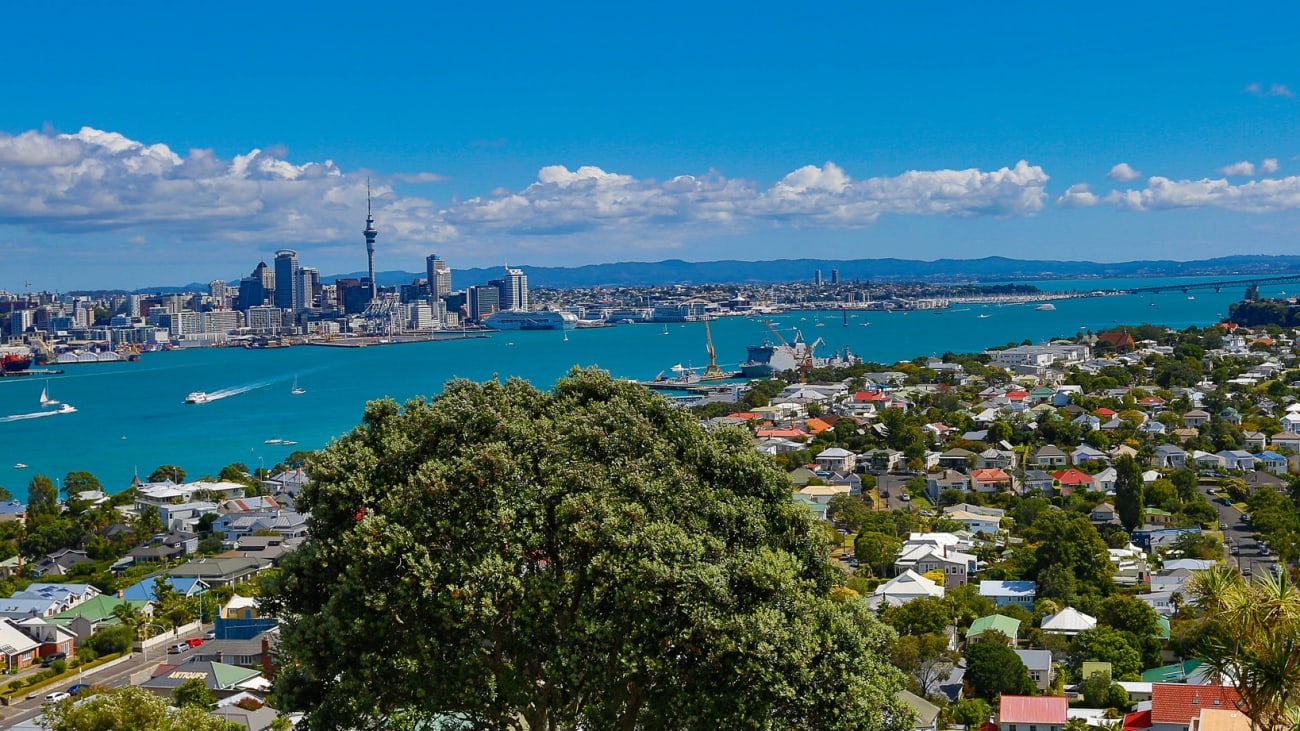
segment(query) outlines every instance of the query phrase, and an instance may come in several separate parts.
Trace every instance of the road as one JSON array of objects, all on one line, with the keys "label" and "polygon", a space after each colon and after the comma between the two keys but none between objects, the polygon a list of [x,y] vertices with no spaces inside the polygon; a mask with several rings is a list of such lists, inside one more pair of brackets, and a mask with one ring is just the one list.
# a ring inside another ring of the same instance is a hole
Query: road
[{"label": "road", "polygon": [[[877,490],[884,500],[887,510],[911,509],[911,503],[900,498],[905,492],[905,484],[911,477],[907,475],[887,474],[878,474],[877,479]],[[884,497],[888,493],[888,498]]]},{"label": "road", "polygon": [[[1277,563],[1276,555],[1260,556],[1256,537],[1248,523],[1241,522],[1242,513],[1232,505],[1224,505],[1217,494],[1207,490],[1207,496],[1217,513],[1220,524],[1224,527],[1225,554],[1229,565],[1236,567],[1244,573],[1248,570],[1254,573],[1264,570],[1272,570],[1271,566]],[[1236,546],[1240,552],[1234,556],[1230,553],[1231,546]]]},{"label": "road", "polygon": [[[132,675],[147,669],[152,669],[162,663],[177,664],[188,662],[196,648],[188,648],[185,652],[168,654],[166,650],[170,643],[166,643],[146,652],[133,653],[127,661],[106,670],[93,669],[78,678],[70,678],[59,683],[46,686],[35,692],[34,697],[23,700],[7,707],[0,707],[0,727],[9,728],[21,722],[31,720],[40,714],[43,708],[43,699],[48,694],[65,690],[72,685],[80,683],[113,688],[127,686]],[[203,630],[197,630],[188,634],[178,636],[174,641],[179,642],[192,637],[203,637]]]}]

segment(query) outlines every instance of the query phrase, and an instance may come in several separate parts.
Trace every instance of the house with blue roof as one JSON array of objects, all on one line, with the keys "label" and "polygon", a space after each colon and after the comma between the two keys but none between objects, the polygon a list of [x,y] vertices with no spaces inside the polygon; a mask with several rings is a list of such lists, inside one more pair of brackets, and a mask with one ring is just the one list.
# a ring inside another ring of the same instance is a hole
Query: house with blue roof
[{"label": "house with blue roof", "polygon": [[[191,577],[182,577],[164,576],[162,577],[177,594],[189,598],[198,596],[208,591],[209,585],[200,579]],[[122,595],[122,600],[154,602],[158,599],[155,593],[155,577],[149,577],[123,590]]]},{"label": "house with blue roof", "polygon": [[1278,453],[1271,450],[1266,450],[1255,455],[1256,463],[1258,467],[1276,475],[1283,475],[1287,473],[1288,469],[1288,463],[1286,457]]},{"label": "house with blue roof", "polygon": [[1024,580],[985,580],[980,582],[979,595],[992,599],[996,607],[1000,608],[1012,603],[1016,603],[1032,610],[1036,595],[1036,582]]},{"label": "house with blue roof", "polygon": [[0,501],[0,522],[7,521],[16,521],[25,522],[27,510],[27,506],[20,501],[16,500]]}]

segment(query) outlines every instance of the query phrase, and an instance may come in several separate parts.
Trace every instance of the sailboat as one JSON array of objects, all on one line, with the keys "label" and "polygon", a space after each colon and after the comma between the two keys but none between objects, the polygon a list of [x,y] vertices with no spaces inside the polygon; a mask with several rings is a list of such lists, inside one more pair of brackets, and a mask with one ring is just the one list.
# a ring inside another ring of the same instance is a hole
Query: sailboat
[{"label": "sailboat", "polygon": [[42,390],[39,400],[42,407],[54,406],[60,404],[60,401],[49,398],[48,393],[48,387],[46,383]]},{"label": "sailboat", "polygon": [[567,331],[564,331],[563,338],[564,343],[569,341],[569,339],[567,333]]},{"label": "sailboat", "polygon": [[305,393],[305,389],[299,386],[296,374],[295,377],[291,392],[292,395],[301,395]]},{"label": "sailboat", "polygon": [[665,323],[664,328],[662,334],[666,336],[670,334],[668,330],[668,326]]}]

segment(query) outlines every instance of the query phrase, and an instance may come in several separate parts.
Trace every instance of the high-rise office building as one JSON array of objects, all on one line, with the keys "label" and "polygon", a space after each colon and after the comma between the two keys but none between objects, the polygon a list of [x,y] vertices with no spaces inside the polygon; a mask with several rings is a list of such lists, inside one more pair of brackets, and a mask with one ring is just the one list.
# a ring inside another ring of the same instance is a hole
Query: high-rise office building
[{"label": "high-rise office building", "polygon": [[495,285],[469,287],[467,291],[468,298],[467,311],[469,318],[475,321],[479,321],[500,309],[500,289]]},{"label": "high-rise office building", "polygon": [[296,312],[302,308],[302,300],[301,278],[296,251],[285,249],[276,252],[274,261],[275,283],[274,303],[276,307]]},{"label": "high-rise office building", "polygon": [[427,256],[426,262],[427,274],[426,281],[429,293],[435,300],[448,295],[452,290],[451,271],[446,261],[440,258],[435,254]]},{"label": "high-rise office building", "polygon": [[821,286],[823,283],[823,278],[821,270],[817,269],[814,274],[814,284],[817,286]]},{"label": "high-rise office building", "polygon": [[319,269],[312,267],[299,267],[301,300],[299,309],[310,309],[315,307],[319,299],[320,283]]},{"label": "high-rise office building", "polygon": [[527,278],[522,269],[505,268],[505,276],[501,290],[501,310],[528,310],[528,289]]},{"label": "high-rise office building", "polygon": [[840,283],[839,272],[837,268],[833,268],[831,271],[831,285],[837,285]]}]

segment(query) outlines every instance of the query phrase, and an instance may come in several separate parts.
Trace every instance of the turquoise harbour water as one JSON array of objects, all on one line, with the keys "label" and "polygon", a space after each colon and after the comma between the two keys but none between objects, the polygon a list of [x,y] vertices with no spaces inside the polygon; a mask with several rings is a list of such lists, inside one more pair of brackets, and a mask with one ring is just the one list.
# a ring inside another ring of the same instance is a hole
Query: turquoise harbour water
[{"label": "turquoise harbour water", "polygon": [[[545,388],[575,365],[598,365],[618,377],[648,379],[678,363],[700,367],[708,363],[703,324],[682,324],[644,324],[569,331],[567,342],[561,332],[500,332],[485,338],[359,348],[298,347],[253,351],[234,348],[200,349],[147,354],[137,363],[67,365],[62,375],[0,379],[0,483],[21,499],[34,473],[60,478],[71,470],[90,470],[112,491],[124,489],[138,470],[143,478],[159,464],[179,464],[192,480],[234,462],[271,467],[295,449],[319,449],[357,424],[367,400],[389,397],[400,400],[436,394],[449,378],[522,377]],[[943,312],[915,311],[908,313],[852,312],[846,327],[840,312],[791,312],[772,318],[787,340],[799,327],[807,340],[825,339],[819,355],[847,346],[863,359],[887,363],[944,352],[973,352],[1027,338],[1035,341],[1123,324],[1157,323],[1178,329],[1215,323],[1243,293],[1244,287],[1227,289],[1184,292],[1057,300],[1054,311],[1038,311],[1031,305],[957,305]],[[745,358],[746,346],[771,337],[766,325],[758,318],[728,317],[710,323],[719,364],[733,370]],[[1042,289],[1091,291],[1104,288],[1149,286],[1193,280],[1036,281]],[[48,386],[50,397],[77,407],[76,413],[6,421],[3,417],[38,412],[41,387]],[[201,406],[181,403],[191,391],[236,392]],[[1263,296],[1276,296],[1285,286],[1263,286]],[[293,446],[266,444],[267,438],[297,441]],[[295,375],[306,394],[290,395]]]}]

